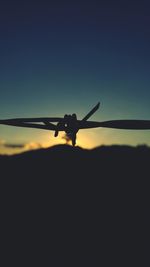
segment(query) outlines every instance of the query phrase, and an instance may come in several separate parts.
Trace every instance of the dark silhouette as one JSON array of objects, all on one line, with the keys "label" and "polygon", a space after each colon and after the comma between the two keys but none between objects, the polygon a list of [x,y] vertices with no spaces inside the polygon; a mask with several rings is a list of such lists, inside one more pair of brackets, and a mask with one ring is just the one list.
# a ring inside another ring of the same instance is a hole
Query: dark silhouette
[{"label": "dark silhouette", "polygon": [[[36,252],[40,243],[43,250],[47,249],[50,256],[55,250],[57,263],[61,266],[62,258],[64,254],[71,257],[80,251],[86,262],[94,263],[95,266],[104,259],[105,266],[110,266],[110,263],[127,259],[127,255],[131,255],[132,260],[138,259],[137,252],[146,247],[147,245],[146,239],[149,226],[148,220],[149,216],[149,209],[150,149],[146,146],[133,147],[127,146],[104,146],[96,148],[92,150],[84,150],[79,147],[75,147],[64,145],[60,145],[45,149],[35,150],[12,156],[0,156],[0,165],[1,175],[0,179],[1,197],[1,204],[3,211],[1,209],[1,223],[3,217],[4,225],[0,227],[5,234],[5,241],[9,240],[9,246],[15,250],[15,240],[26,252],[26,248],[32,252]],[[49,252],[49,243],[53,244]],[[146,259],[142,257],[142,261],[144,264]]]},{"label": "dark silhouette", "polygon": [[[44,117],[42,118],[22,118],[14,119],[0,120],[0,124],[22,127],[35,128],[40,129],[51,130],[55,132],[53,136],[57,137],[59,133],[59,131],[64,131],[69,139],[72,141],[72,145],[75,146],[76,142],[76,136],[77,132],[81,129],[95,128],[100,127],[112,128],[121,129],[142,130],[150,129],[150,120],[116,120],[100,122],[92,121],[87,121],[98,109],[100,105],[100,103],[99,103],[81,120],[77,120],[77,118],[76,114],[69,115],[65,115],[64,118],[57,117],[57,118]],[[57,122],[57,125],[53,124]]]}]

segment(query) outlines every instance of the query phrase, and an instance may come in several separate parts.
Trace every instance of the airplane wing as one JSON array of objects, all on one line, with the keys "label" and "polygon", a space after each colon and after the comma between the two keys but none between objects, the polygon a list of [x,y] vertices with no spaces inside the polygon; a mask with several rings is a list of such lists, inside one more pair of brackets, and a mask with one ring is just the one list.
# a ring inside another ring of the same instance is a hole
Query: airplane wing
[{"label": "airplane wing", "polygon": [[146,130],[150,129],[150,120],[116,120],[100,122],[89,121],[85,121],[81,120],[82,121],[78,121],[78,125],[79,129],[83,129],[94,128],[100,127],[111,128],[133,130]]}]

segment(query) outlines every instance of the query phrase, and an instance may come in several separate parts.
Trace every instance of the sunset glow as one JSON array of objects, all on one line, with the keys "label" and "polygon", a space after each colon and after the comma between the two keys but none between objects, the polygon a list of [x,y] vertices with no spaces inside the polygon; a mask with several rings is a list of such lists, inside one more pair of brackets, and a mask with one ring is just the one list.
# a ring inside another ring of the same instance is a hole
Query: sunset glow
[{"label": "sunset glow", "polygon": [[[62,117],[66,114],[76,113],[78,119],[83,119],[93,106],[100,102],[100,108],[90,119],[94,121],[99,121],[129,119],[150,120],[150,77],[149,73],[150,65],[150,43],[149,39],[150,31],[148,20],[149,5],[142,3],[142,5],[134,4],[130,1],[107,4],[107,1],[97,1],[87,2],[83,1],[57,4],[57,1],[50,1],[35,3],[35,1],[25,2],[23,7],[15,1],[4,1],[1,5],[1,25],[0,32],[1,36],[0,49],[0,71],[1,75],[0,84],[0,119],[40,117]],[[63,132],[57,139],[53,137],[54,132],[31,129],[24,129],[0,125],[0,153],[14,154],[24,151],[66,143]],[[77,135],[77,146],[90,149],[100,145],[123,144],[134,145],[143,144],[150,145],[150,131],[126,131],[106,129],[93,129],[91,130],[81,130]]]},{"label": "sunset glow", "polygon": [[[92,129],[90,130],[80,130],[77,134],[77,139],[76,146],[87,149],[91,149],[97,146],[104,145],[109,145],[116,144],[120,145],[123,144],[136,146],[139,145],[146,144],[150,146],[149,131],[141,132],[143,131],[124,131],[117,130],[103,129]],[[43,148],[47,148],[56,145],[63,144],[67,144],[71,145],[71,141],[67,142],[64,137],[65,135],[62,131],[57,138],[54,137],[53,132],[41,131],[35,132],[31,135],[29,129],[29,135],[28,139],[25,133],[20,136],[18,127],[16,131],[17,135],[11,136],[12,141],[8,141],[3,139],[0,140],[0,154],[15,154],[30,150]]]}]

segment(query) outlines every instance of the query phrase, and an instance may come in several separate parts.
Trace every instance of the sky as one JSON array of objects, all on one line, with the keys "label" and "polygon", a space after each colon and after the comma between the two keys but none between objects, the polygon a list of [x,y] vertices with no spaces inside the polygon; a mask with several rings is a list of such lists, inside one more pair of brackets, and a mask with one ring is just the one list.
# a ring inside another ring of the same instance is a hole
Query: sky
[{"label": "sky", "polygon": [[[76,113],[78,118],[82,119],[90,109],[100,101],[101,105],[99,110],[90,119],[98,121],[118,119],[150,119],[150,6],[149,1],[90,1],[32,1],[15,1],[2,0],[0,8],[0,119],[17,118],[21,117],[62,116],[69,114]],[[25,150],[65,143],[64,135],[54,139],[53,132],[34,129],[29,129],[0,125],[0,153],[13,154]],[[145,144],[150,146],[150,131],[139,131],[108,129],[98,128],[100,129],[82,130],[78,132],[77,145],[86,148],[91,148],[101,145],[121,144],[138,145]]]}]

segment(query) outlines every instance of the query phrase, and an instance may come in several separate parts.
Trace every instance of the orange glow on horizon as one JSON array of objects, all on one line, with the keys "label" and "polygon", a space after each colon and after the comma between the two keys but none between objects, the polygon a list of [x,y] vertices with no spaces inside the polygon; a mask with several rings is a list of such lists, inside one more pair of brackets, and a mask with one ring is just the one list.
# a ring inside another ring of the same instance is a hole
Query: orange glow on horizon
[{"label": "orange glow on horizon", "polygon": [[[22,147],[15,147],[15,144],[18,140],[15,142],[13,140],[12,146],[7,145],[7,143],[3,140],[4,141],[0,143],[0,152],[1,156],[3,154],[11,155],[16,154],[27,151],[37,149],[43,148],[47,148],[55,145],[64,144],[72,145],[71,141],[67,142],[64,137],[66,135],[63,133],[59,133],[59,135],[56,139],[53,135],[46,132],[42,132],[44,133],[41,133],[40,137],[34,136],[35,137],[26,142],[22,142]],[[93,148],[96,146],[96,142],[94,136],[92,136],[92,133],[89,133],[84,131],[80,131],[77,135],[76,146],[78,146],[82,148],[89,149]],[[6,143],[6,147],[5,145]],[[14,144],[14,148],[13,146]]]},{"label": "orange glow on horizon", "polygon": [[[56,145],[63,144],[67,144],[71,145],[71,141],[67,142],[64,137],[64,132],[60,132],[58,137],[56,139],[53,132],[41,131],[37,131],[32,130],[28,131],[14,131],[14,135],[11,135],[9,139],[5,140],[4,136],[1,137],[0,142],[0,155],[11,155],[20,153],[26,151],[43,148],[47,148]],[[96,129],[80,130],[77,134],[76,146],[87,149],[92,149],[98,146],[105,145],[120,144],[135,145],[133,146],[143,144],[150,145],[149,138],[149,132],[144,133],[139,131],[136,132],[132,131],[121,131],[113,129],[112,130],[102,129]]]}]

